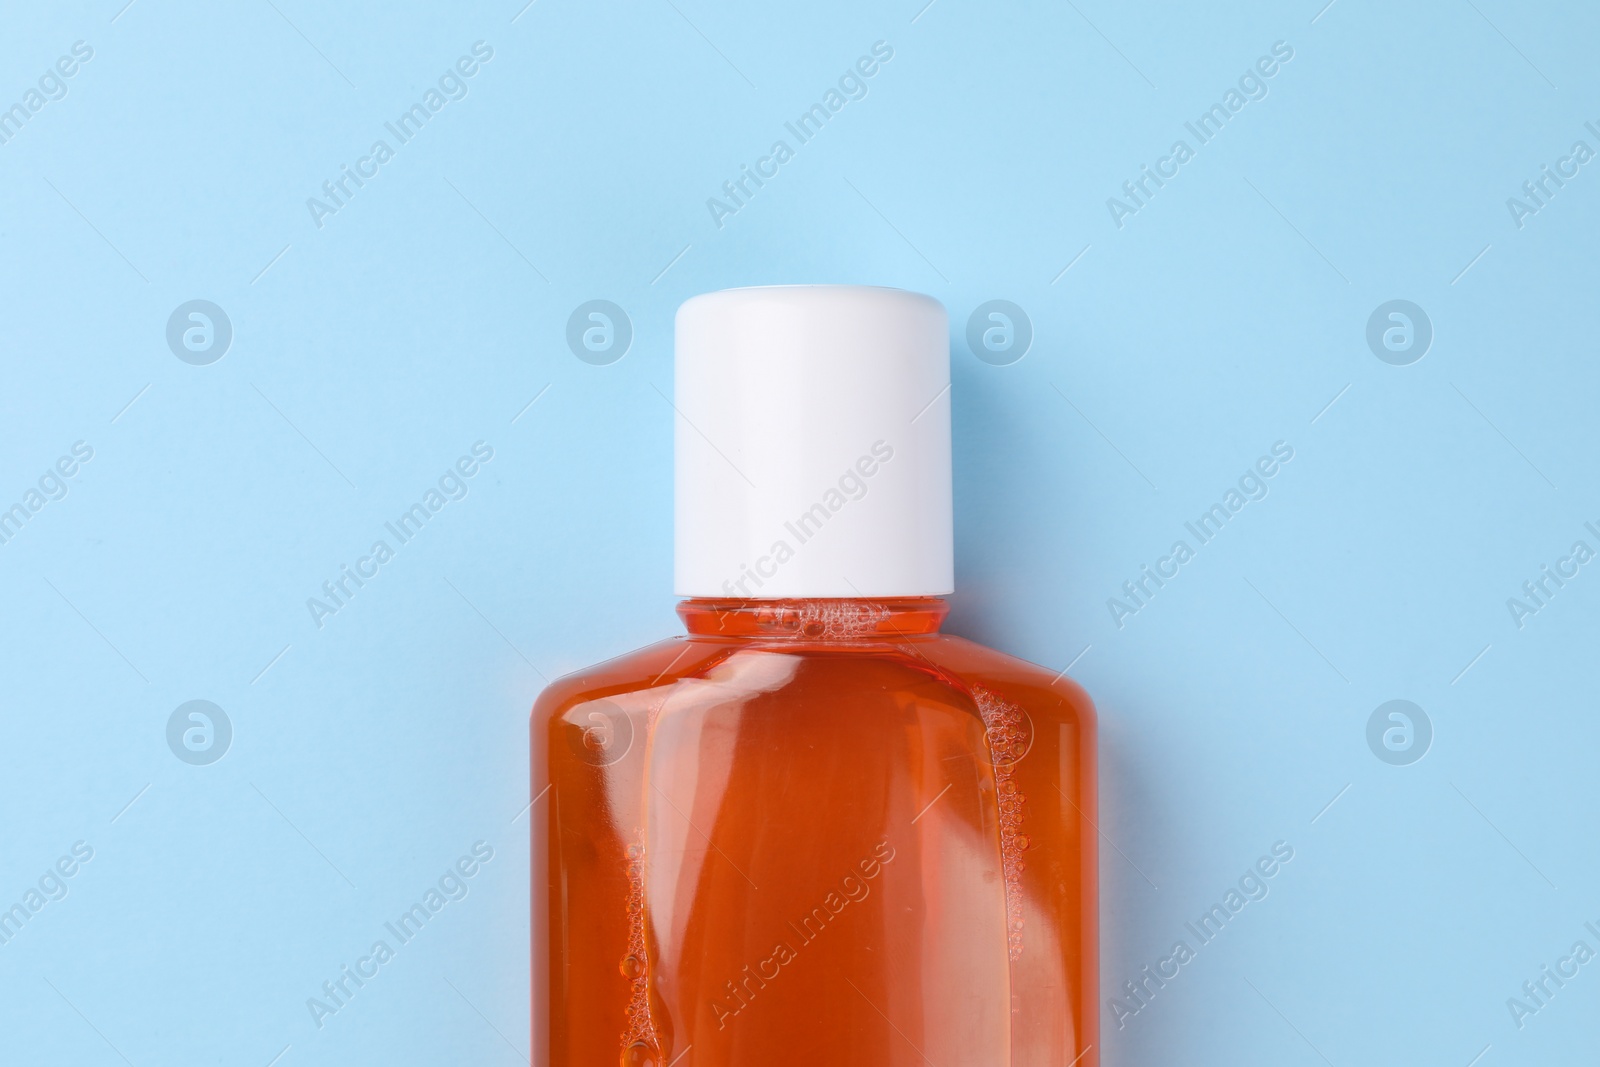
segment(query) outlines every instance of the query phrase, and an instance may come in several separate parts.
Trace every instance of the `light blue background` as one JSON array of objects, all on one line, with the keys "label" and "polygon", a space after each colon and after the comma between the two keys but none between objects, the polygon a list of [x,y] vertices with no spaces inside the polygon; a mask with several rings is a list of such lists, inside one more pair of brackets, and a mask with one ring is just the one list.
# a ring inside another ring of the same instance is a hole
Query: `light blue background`
[{"label": "light blue background", "polygon": [[[1520,630],[1505,603],[1600,519],[1594,419],[1600,163],[1591,163],[1519,230],[1505,202],[1600,122],[1596,11],[1578,2],[1116,4],[832,3],[763,10],[699,0],[411,5],[103,0],[7,7],[0,33],[0,106],[10,106],[78,39],[95,55],[0,151],[1,506],[11,506],[79,439],[95,456],[0,552],[3,645],[0,907],[18,900],[79,839],[95,856],[0,952],[0,1032],[6,1063],[515,1064],[528,1052],[526,709],[545,680],[675,631],[670,559],[671,313],[690,294],[739,284],[862,281],[928,291],[952,311],[958,590],[951,630],[1072,674],[1097,698],[1103,721],[1104,1063],[1575,1064],[1600,1039],[1600,962],[1589,965],[1519,1031],[1505,1002],[1600,920],[1595,642],[1600,574],[1591,564]],[[1119,1031],[1106,1004],[1279,839],[1296,857],[1194,962]],[[1120,630],[1105,603],[1278,440],[1295,459]],[[478,840],[495,858],[321,1030],[305,1003]],[[320,630],[304,604],[480,439],[495,458]],[[705,203],[881,39],[895,54],[841,113],[719,230]],[[1105,205],[1278,41],[1295,58],[1121,230]],[[479,39],[494,58],[320,230],[305,205]],[[1014,300],[1032,319],[1033,347],[1009,367],[981,363],[965,346],[966,316],[992,298]],[[170,713],[191,698],[216,701],[234,724],[231,750],[209,767],[179,762],[164,739]],[[1389,366],[1365,344],[1367,316],[1395,297],[1422,305],[1436,334],[1420,363]],[[594,367],[567,349],[567,315],[597,297],[627,309],[635,339],[620,362]],[[1391,767],[1367,748],[1367,716],[1395,697],[1421,705],[1436,734],[1421,762]],[[182,363],[164,341],[171,311],[197,297],[226,309],[235,337],[219,363]]]}]

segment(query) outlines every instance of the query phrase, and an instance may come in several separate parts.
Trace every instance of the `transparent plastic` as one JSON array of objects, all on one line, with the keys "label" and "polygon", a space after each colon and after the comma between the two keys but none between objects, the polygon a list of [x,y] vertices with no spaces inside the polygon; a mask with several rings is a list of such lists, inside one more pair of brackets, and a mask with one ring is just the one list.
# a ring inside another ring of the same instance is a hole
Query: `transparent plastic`
[{"label": "transparent plastic", "polygon": [[1068,1067],[1096,1067],[1095,715],[1088,695],[1064,676],[937,631],[948,607],[936,597],[900,600],[684,601],[678,609],[689,633],[556,681],[537,699],[532,715],[534,1062],[549,1067],[799,1067]]}]

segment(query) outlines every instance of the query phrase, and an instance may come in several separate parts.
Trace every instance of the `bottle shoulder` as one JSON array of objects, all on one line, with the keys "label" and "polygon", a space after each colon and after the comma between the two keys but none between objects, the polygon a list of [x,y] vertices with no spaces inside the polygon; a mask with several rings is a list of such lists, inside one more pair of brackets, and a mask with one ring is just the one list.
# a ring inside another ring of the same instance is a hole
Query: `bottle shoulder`
[{"label": "bottle shoulder", "polygon": [[1032,714],[1042,714],[1092,729],[1096,722],[1097,714],[1093,700],[1084,688],[1065,674],[955,635],[937,634],[918,642],[918,648],[931,661],[960,679],[966,685],[980,687],[1007,701],[1021,705]]},{"label": "bottle shoulder", "polygon": [[[927,680],[969,693],[979,690],[1041,716],[1093,730],[1096,714],[1093,701],[1082,687],[1062,673],[953,635],[933,634],[897,641],[881,641],[844,646],[805,642],[749,641],[687,636],[668,638],[557,679],[542,690],[533,707],[534,722],[547,721],[579,704],[669,687],[680,681],[705,678],[722,664],[752,657],[785,657],[828,660],[842,664],[857,656],[864,664],[896,659],[905,670],[927,676]],[[852,671],[833,674],[838,684],[848,684]],[[761,671],[763,689],[773,686],[767,672]]]},{"label": "bottle shoulder", "polygon": [[724,643],[697,641],[684,635],[656,642],[557,678],[540,692],[533,704],[532,718],[535,723],[561,714],[575,705],[608,697],[634,693],[702,673],[715,660],[725,657],[729,650]]}]

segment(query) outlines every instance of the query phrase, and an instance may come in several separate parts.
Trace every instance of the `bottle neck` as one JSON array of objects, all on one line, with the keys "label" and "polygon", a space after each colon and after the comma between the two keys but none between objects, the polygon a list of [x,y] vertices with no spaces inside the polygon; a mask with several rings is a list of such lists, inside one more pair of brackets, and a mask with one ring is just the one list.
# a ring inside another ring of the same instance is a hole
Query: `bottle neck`
[{"label": "bottle neck", "polygon": [[937,633],[950,608],[944,599],[936,597],[908,598],[793,599],[767,600],[690,598],[680,602],[677,610],[691,635],[732,638],[751,638],[804,641],[854,641],[870,639],[894,639]]}]

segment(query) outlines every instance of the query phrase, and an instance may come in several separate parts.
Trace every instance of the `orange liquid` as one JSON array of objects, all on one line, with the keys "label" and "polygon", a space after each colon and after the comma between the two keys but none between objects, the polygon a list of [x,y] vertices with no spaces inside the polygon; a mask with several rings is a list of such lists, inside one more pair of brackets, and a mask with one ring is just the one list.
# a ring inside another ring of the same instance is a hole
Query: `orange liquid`
[{"label": "orange liquid", "polygon": [[556,682],[538,698],[532,717],[534,1062],[551,1067],[621,1064],[663,1067],[1044,1067],[1097,1065],[1094,712],[1089,698],[1068,678],[936,631],[947,607],[937,598],[898,601],[684,602],[679,611],[691,632]]}]

